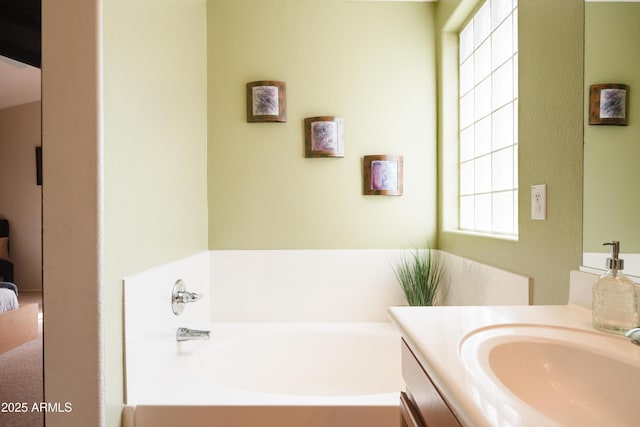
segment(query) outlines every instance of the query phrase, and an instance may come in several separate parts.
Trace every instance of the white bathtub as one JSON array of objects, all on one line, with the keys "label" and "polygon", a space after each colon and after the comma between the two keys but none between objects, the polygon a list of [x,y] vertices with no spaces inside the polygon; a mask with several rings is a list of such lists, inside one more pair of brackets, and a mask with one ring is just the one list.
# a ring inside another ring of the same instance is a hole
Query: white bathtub
[{"label": "white bathtub", "polygon": [[124,413],[124,427],[171,426],[175,425],[241,427],[251,426],[354,427],[395,427],[399,425],[399,393],[403,386],[400,364],[400,337],[391,323],[223,323],[208,325],[212,335],[209,341],[175,342],[175,331],[127,340],[127,407]]}]

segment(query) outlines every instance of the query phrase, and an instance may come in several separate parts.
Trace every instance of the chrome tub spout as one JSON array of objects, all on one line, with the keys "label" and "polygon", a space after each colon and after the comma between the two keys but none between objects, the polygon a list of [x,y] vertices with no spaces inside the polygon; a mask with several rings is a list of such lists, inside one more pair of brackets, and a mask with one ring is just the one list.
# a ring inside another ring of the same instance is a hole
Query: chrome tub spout
[{"label": "chrome tub spout", "polygon": [[176,341],[181,342],[181,341],[198,340],[208,340],[210,337],[210,331],[206,330],[199,330],[191,329],[184,327],[178,327],[176,334]]}]

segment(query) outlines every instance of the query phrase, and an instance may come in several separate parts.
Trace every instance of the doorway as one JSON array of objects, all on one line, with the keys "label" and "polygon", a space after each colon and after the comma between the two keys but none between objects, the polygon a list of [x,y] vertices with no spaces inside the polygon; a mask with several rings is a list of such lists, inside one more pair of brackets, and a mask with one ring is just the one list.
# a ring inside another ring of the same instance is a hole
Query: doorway
[{"label": "doorway", "polygon": [[[23,14],[22,21],[11,20],[8,13],[13,11],[6,2],[0,2],[2,54],[12,57],[0,55],[0,218],[7,220],[6,253],[0,254],[10,261],[10,276],[2,278],[3,283],[14,283],[19,309],[32,305],[38,307],[25,318],[21,315],[10,317],[22,310],[14,309],[4,317],[16,326],[3,331],[2,340],[9,334],[16,336],[15,347],[10,348],[0,354],[0,401],[6,406],[0,409],[0,425],[38,427],[44,425],[43,413],[34,409],[44,400],[43,381],[42,226],[42,188],[38,180],[38,150],[41,146],[41,81],[39,43],[36,56],[32,49],[21,49],[6,43],[7,32],[12,26],[4,24],[9,20],[15,30],[21,21],[24,25],[37,25],[39,39],[39,10],[36,23],[29,21],[29,17]],[[37,334],[35,339],[24,331],[29,331],[33,321],[37,323]],[[30,43],[28,34],[20,33]],[[37,320],[30,316],[37,313]]]},{"label": "doorway", "polygon": [[[3,314],[5,320],[13,325],[9,330],[4,329],[0,340],[9,340],[8,334],[15,335],[17,341],[0,354],[0,402],[18,402],[27,404],[27,411],[20,412],[18,408],[0,408],[0,425],[6,426],[21,425],[37,426],[42,425],[42,414],[31,410],[33,403],[43,402],[42,275],[42,188],[37,182],[37,163],[36,148],[41,146],[40,70],[0,56],[0,86],[14,82],[11,89],[21,88],[23,92],[0,89],[0,216],[6,226],[0,257],[4,259],[5,270],[2,283],[14,283],[19,309],[23,309],[30,304],[37,304],[37,320],[19,315],[17,310]],[[37,322],[37,336],[34,340],[28,332],[33,322]]]}]

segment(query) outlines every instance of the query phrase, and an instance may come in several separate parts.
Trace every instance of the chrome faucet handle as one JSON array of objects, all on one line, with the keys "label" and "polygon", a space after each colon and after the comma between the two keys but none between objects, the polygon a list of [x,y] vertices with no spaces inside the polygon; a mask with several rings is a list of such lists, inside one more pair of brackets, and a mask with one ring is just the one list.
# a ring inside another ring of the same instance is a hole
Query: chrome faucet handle
[{"label": "chrome faucet handle", "polygon": [[186,291],[179,291],[175,293],[174,298],[177,301],[184,303],[188,303],[197,301],[203,296],[201,295],[203,294]]},{"label": "chrome faucet handle", "polygon": [[629,330],[625,333],[625,337],[629,338],[631,342],[632,343],[636,345],[640,346],[640,325],[639,327],[633,328]]},{"label": "chrome faucet handle", "polygon": [[197,301],[203,296],[199,293],[190,292],[186,290],[186,283],[182,279],[178,279],[175,283],[173,287],[171,299],[171,304],[172,310],[175,315],[179,315],[183,312],[185,304]]}]

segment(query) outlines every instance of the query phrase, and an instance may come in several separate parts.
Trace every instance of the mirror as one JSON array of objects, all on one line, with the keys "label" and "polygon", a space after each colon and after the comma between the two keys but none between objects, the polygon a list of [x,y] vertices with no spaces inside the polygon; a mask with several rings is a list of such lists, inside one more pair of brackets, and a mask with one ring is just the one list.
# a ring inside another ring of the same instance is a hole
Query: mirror
[{"label": "mirror", "polygon": [[[585,58],[584,81],[585,92],[584,137],[584,193],[583,224],[583,266],[605,270],[605,261],[609,254],[610,247],[601,244],[618,239],[621,243],[621,256],[625,261],[625,273],[640,279],[640,206],[640,175],[637,171],[640,158],[640,54],[636,44],[640,37],[640,2],[586,1],[585,6]],[[591,85],[602,83],[622,83],[630,86],[629,93],[628,126],[605,125],[589,125],[588,115],[589,107],[589,89]]]}]

